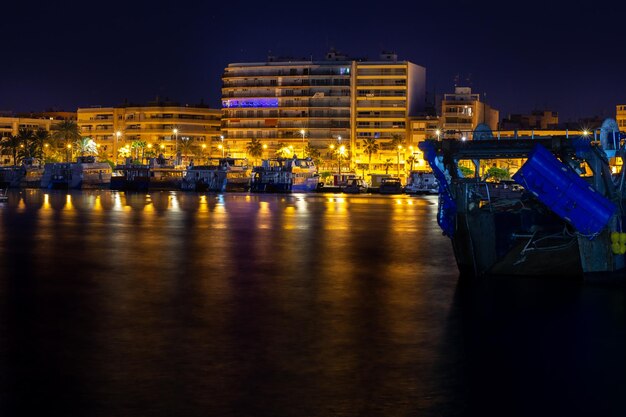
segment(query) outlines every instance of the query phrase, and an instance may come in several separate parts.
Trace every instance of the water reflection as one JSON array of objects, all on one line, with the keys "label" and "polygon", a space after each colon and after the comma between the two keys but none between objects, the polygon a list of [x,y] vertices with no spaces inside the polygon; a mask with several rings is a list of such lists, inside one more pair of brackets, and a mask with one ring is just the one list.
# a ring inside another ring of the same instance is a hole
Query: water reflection
[{"label": "water reflection", "polygon": [[[40,190],[12,191],[8,202],[0,206],[0,415],[34,414],[43,403],[49,412],[86,416],[136,415],[311,416],[467,415],[468,410],[480,415],[516,415],[516,410],[537,411],[538,403],[521,395],[530,386],[536,398],[549,401],[548,390],[561,401],[574,391],[580,410],[589,410],[575,377],[597,379],[587,355],[606,357],[599,368],[611,378],[598,384],[603,390],[586,393],[604,411],[621,407],[615,398],[601,398],[626,387],[624,358],[624,296],[572,286],[536,285],[523,280],[459,284],[449,241],[442,236],[435,219],[436,197],[210,194],[165,192],[123,193],[114,191],[70,192]],[[593,339],[611,342],[611,347],[594,343]],[[548,341],[553,344],[548,350],[539,348]],[[559,374],[548,372],[553,362]]]}]

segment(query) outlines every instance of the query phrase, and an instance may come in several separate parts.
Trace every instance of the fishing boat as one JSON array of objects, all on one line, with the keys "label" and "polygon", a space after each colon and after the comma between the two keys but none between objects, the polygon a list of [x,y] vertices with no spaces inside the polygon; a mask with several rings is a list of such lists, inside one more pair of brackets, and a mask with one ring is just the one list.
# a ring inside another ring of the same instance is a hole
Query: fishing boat
[{"label": "fishing boat", "polygon": [[44,171],[44,167],[40,160],[36,158],[24,158],[20,165],[3,167],[0,168],[0,187],[21,188],[40,188]]},{"label": "fishing boat", "polygon": [[41,181],[41,188],[60,189],[84,189],[109,188],[112,174],[112,168],[107,162],[98,162],[94,156],[78,156],[76,162],[68,163],[46,163]]},{"label": "fishing boat", "polygon": [[312,159],[308,158],[303,159],[299,158],[287,159],[281,158],[263,160],[262,165],[253,168],[251,186],[250,190],[253,192],[274,192],[279,193],[302,192],[312,192],[318,189],[320,182],[320,178],[314,163]]},{"label": "fishing boat", "polygon": [[[443,232],[451,241],[460,275],[482,276],[491,275],[562,276],[592,279],[623,270],[625,265],[626,241],[623,218],[625,169],[613,176],[609,161],[616,156],[626,157],[626,149],[618,143],[625,137],[623,133],[612,131],[604,134],[604,140],[597,141],[584,137],[557,136],[540,138],[495,139],[491,138],[469,141],[447,140],[427,140],[419,144],[439,183],[439,202],[437,220]],[[494,181],[486,175],[487,168],[519,160],[519,167],[512,177],[513,182]],[[606,139],[612,134],[613,140]]]},{"label": "fishing boat", "polygon": [[199,191],[222,192],[244,192],[249,190],[251,181],[250,176],[251,171],[248,166],[247,159],[243,158],[236,158],[227,157],[223,158],[209,158],[206,165],[189,165],[184,174],[181,187],[184,190]]}]

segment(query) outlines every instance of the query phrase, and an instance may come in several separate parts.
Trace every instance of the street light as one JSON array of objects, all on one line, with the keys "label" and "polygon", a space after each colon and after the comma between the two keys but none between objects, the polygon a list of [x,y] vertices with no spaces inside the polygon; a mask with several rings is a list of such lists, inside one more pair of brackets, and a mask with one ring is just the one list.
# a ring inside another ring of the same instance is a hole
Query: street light
[{"label": "street light", "polygon": [[302,158],[306,157],[305,156],[305,146],[304,142],[305,138],[305,131],[303,128],[300,132],[302,136]]},{"label": "street light", "polygon": [[220,135],[221,142],[223,142],[218,146],[219,147],[217,148],[222,150],[222,156],[224,159],[224,144],[223,146],[224,140],[224,136],[222,135]]},{"label": "street light", "polygon": [[115,134],[114,148],[113,151],[114,155],[112,156],[115,158],[115,162],[117,165],[118,155],[118,141],[119,141],[122,134],[122,132],[118,130]]},{"label": "street light", "polygon": [[178,130],[179,129],[175,128],[173,129],[173,133],[175,137],[175,156],[177,159],[178,154],[177,143]]},{"label": "street light", "polygon": [[435,132],[437,137],[437,140],[440,141],[440,136],[441,132],[438,128]]},{"label": "street light", "polygon": [[341,157],[344,156],[345,152],[345,147],[346,146],[342,145],[338,148],[338,175],[338,181],[341,181]]},{"label": "street light", "polygon": [[70,162],[70,155],[72,146],[73,145],[69,144],[67,146],[67,162]]},{"label": "street light", "polygon": [[397,175],[399,178],[399,168],[400,156],[400,152],[402,149],[403,148],[402,145],[398,145],[397,150]]}]

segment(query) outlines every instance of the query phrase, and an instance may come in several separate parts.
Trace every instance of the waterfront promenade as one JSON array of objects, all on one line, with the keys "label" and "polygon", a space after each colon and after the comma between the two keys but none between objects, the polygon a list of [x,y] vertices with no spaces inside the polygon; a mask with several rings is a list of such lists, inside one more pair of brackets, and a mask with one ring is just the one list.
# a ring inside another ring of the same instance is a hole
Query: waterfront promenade
[{"label": "waterfront promenade", "polygon": [[39,190],[9,190],[9,201],[0,205],[0,415],[149,416],[625,416],[623,394],[626,384],[626,320],[624,287],[591,285],[564,280],[510,278],[459,281],[450,243],[436,223],[437,196],[309,194],[203,194],[187,192],[127,193],[104,190],[70,192]]}]

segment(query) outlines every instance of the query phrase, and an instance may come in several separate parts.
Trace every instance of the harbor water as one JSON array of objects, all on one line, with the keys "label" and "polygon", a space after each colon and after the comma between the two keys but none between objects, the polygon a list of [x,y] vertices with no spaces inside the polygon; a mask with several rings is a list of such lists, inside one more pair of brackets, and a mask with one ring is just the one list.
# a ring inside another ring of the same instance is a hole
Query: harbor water
[{"label": "harbor water", "polygon": [[626,291],[622,284],[590,284],[567,279],[504,277],[475,280],[459,279],[450,243],[436,223],[437,196],[310,194],[205,194],[190,192],[127,193],[110,191],[9,190],[9,200],[0,204],[0,416],[52,415],[85,416],[615,416],[626,416]]}]

